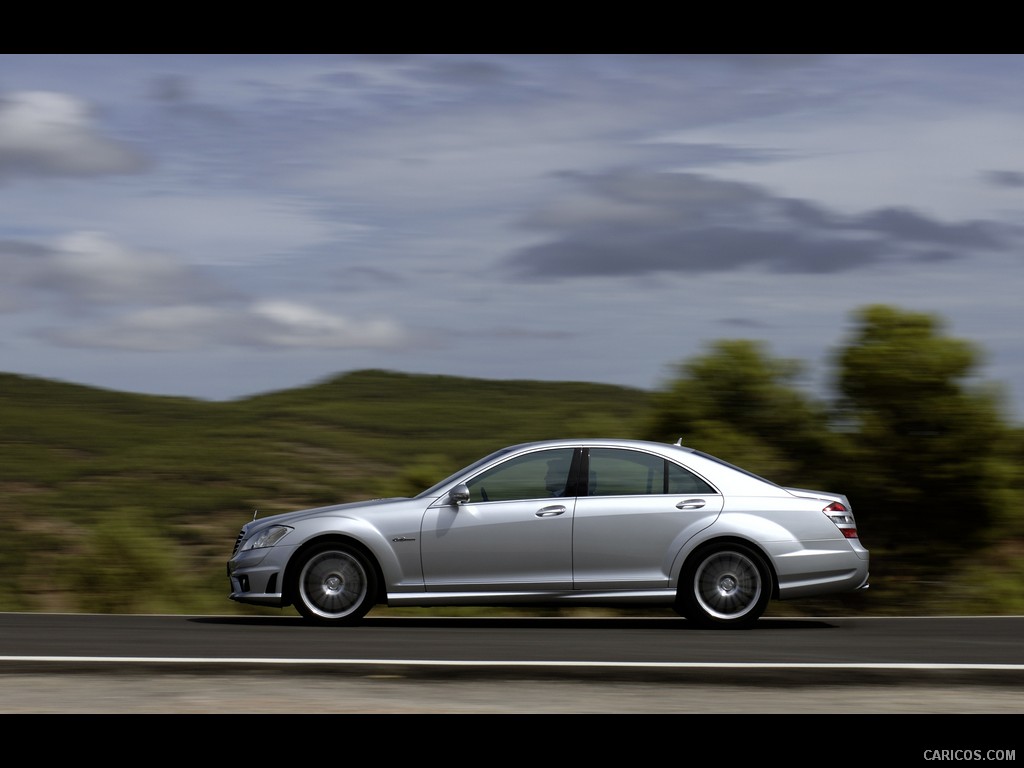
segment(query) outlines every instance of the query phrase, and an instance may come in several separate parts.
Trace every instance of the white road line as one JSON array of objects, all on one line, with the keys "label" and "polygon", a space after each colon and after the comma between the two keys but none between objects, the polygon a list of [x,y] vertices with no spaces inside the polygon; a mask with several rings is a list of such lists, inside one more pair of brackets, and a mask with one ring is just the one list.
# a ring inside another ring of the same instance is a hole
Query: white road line
[{"label": "white road line", "polygon": [[214,665],[219,664],[278,665],[318,665],[456,667],[518,667],[672,669],[802,670],[880,670],[961,671],[1024,671],[1024,664],[888,663],[768,663],[613,662],[564,661],[478,661],[456,660],[389,659],[260,658],[238,657],[211,658],[205,657],[130,657],[92,656],[0,656],[0,662],[34,662],[145,663]]}]

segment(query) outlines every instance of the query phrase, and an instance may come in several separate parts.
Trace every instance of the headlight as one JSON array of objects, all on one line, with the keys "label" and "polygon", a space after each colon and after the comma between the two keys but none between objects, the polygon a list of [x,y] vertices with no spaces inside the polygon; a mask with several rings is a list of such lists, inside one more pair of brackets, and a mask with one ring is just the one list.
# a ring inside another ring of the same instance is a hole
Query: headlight
[{"label": "headlight", "polygon": [[275,545],[286,535],[293,529],[289,527],[280,525],[276,525],[270,527],[251,538],[243,544],[241,551],[271,547]]}]

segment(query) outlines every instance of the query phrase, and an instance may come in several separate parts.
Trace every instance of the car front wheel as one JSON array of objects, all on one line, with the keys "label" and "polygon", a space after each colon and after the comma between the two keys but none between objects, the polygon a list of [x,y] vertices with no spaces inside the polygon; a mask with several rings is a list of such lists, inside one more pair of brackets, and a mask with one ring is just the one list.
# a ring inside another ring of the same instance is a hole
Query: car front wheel
[{"label": "car front wheel", "polygon": [[298,566],[292,592],[296,609],[307,620],[319,623],[343,625],[356,623],[374,606],[376,593],[376,579],[374,570],[363,555],[355,549],[344,545],[335,544],[315,548],[303,556]]},{"label": "car front wheel", "polygon": [[767,607],[772,591],[771,574],[763,558],[750,548],[739,544],[718,544],[692,554],[682,572],[676,610],[689,620],[703,627],[740,629],[752,626],[764,612]]}]

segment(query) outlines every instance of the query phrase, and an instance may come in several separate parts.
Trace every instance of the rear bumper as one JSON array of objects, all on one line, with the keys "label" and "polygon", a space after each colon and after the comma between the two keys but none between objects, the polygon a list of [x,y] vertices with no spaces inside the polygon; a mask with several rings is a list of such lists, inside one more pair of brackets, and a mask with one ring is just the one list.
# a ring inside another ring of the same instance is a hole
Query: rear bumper
[{"label": "rear bumper", "polygon": [[772,553],[777,572],[779,599],[785,600],[858,591],[868,588],[870,559],[868,551],[857,543],[853,547],[850,541],[839,540],[834,542],[817,542],[817,546],[792,548]]}]

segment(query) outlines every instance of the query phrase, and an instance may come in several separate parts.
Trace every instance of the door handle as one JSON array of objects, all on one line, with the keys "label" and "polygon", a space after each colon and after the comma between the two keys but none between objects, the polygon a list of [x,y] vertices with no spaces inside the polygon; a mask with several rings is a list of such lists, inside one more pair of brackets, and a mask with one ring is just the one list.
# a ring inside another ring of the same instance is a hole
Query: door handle
[{"label": "door handle", "polygon": [[706,502],[704,499],[686,499],[676,504],[676,508],[681,510],[690,509],[699,509],[705,506]]},{"label": "door handle", "polygon": [[537,517],[551,517],[560,515],[566,512],[566,506],[556,505],[558,506],[550,506],[541,509],[535,513]]}]

